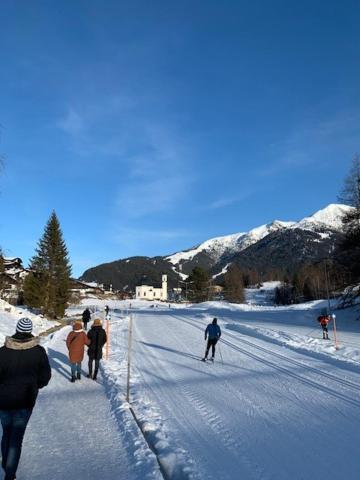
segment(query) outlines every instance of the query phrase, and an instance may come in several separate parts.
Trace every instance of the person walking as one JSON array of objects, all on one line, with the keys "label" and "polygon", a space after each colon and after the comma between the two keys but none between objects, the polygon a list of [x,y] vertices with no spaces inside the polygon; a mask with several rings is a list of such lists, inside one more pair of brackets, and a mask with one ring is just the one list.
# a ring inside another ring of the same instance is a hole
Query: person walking
[{"label": "person walking", "polygon": [[79,380],[81,379],[81,363],[83,359],[85,346],[90,344],[90,341],[87,336],[85,332],[82,328],[82,322],[76,321],[73,327],[73,331],[71,331],[67,337],[66,342],[67,347],[69,352],[69,357],[71,369],[71,382],[75,382],[76,379]]},{"label": "person walking", "polygon": [[108,305],[106,305],[105,308],[105,318],[108,320],[109,319],[109,315],[110,309]]},{"label": "person walking", "polygon": [[84,330],[87,331],[87,327],[89,320],[90,322],[91,317],[91,313],[88,307],[83,311],[82,315],[82,319],[84,326]]},{"label": "person walking", "polygon": [[[102,353],[103,347],[107,341],[107,336],[100,319],[95,319],[91,328],[87,335],[91,343],[88,349],[88,353],[89,359],[88,365],[89,369],[88,378],[91,378],[96,381],[99,368],[100,361],[102,358]],[[94,375],[93,372],[93,362],[95,363]]]},{"label": "person walking", "polygon": [[221,336],[221,330],[217,323],[217,318],[214,318],[211,324],[208,324],[205,331],[205,340],[206,342],[208,336],[208,340],[206,348],[205,355],[202,361],[206,361],[209,353],[210,347],[212,347],[212,355],[211,359],[213,362],[215,355],[215,348],[216,344],[220,338]]},{"label": "person walking", "polygon": [[318,321],[320,324],[322,328],[323,335],[323,339],[325,339],[329,340],[328,331],[328,324],[332,317],[330,316],[332,315],[323,314],[318,317]]},{"label": "person walking", "polygon": [[22,444],[26,428],[36,402],[38,391],[49,383],[51,376],[51,370],[47,354],[44,348],[39,345],[39,338],[32,335],[33,325],[31,320],[27,318],[22,318],[17,322],[16,333],[11,337],[6,337],[4,346],[0,348],[0,417],[3,431],[1,443],[2,467],[5,473],[5,480],[14,480],[21,455]]}]

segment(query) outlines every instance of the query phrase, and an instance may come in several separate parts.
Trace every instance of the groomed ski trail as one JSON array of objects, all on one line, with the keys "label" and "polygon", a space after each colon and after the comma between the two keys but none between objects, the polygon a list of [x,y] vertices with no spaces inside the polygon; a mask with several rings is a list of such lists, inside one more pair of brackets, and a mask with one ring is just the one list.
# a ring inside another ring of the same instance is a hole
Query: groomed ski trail
[{"label": "groomed ski trail", "polygon": [[360,375],[340,364],[338,366],[260,339],[230,331],[223,327],[221,346],[224,363],[220,360],[219,351],[213,366],[199,361],[205,346],[203,335],[207,320],[192,317],[188,314],[164,312],[139,312],[134,317],[134,366],[139,378],[134,408],[141,414],[142,402],[153,405],[161,424],[172,444],[187,451],[194,478],[232,480],[239,478],[250,480],[299,480],[313,478],[320,480],[357,480],[360,467],[357,442],[360,427]]},{"label": "groomed ski trail", "polygon": [[65,328],[54,335],[53,339],[46,344],[52,368],[52,378],[48,386],[41,391],[26,432],[17,477],[22,480],[110,480],[119,479],[136,480],[151,479],[158,480],[162,479],[155,457],[145,443],[136,425],[130,418],[130,413],[121,415],[129,421],[122,426],[116,419],[111,405],[106,395],[101,374],[97,382],[86,378],[87,370],[87,354],[84,358],[82,380],[70,383],[69,367],[65,339],[71,328]]}]

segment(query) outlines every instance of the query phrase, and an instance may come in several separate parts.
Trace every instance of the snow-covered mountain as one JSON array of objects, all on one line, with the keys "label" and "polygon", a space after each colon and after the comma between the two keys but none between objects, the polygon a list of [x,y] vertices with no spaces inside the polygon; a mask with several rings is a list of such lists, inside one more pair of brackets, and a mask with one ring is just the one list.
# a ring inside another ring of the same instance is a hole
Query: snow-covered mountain
[{"label": "snow-covered mountain", "polygon": [[337,204],[330,204],[325,208],[318,211],[311,216],[310,217],[306,217],[293,225],[291,228],[298,228],[306,230],[310,230],[315,231],[322,228],[338,231],[342,231],[342,219],[346,213],[347,213],[353,209],[347,205]]},{"label": "snow-covered mountain", "polygon": [[182,251],[164,258],[173,265],[177,266],[193,260],[198,255],[202,253],[208,256],[216,263],[223,255],[227,256],[239,252],[256,243],[271,233],[287,229],[299,229],[317,232],[324,230],[327,231],[341,231],[342,225],[341,220],[345,213],[352,209],[349,206],[337,204],[331,204],[325,208],[316,212],[312,216],[306,217],[297,222],[287,222],[276,220],[268,224],[262,225],[244,233],[239,233],[218,237],[208,240],[189,250]]},{"label": "snow-covered mountain", "polygon": [[233,262],[245,268],[260,269],[264,271],[275,269],[293,270],[303,263],[315,261],[329,254],[342,231],[342,217],[353,207],[337,204],[331,204],[326,207],[299,221],[284,221],[276,220],[253,229],[247,232],[242,232],[210,239],[190,249],[181,251],[165,257],[134,257],[97,266],[84,272],[81,279],[87,281],[96,281],[102,283],[112,283],[114,288],[121,289],[125,287],[132,290],[143,274],[148,275],[149,281],[157,282],[162,272],[168,273],[170,287],[177,285],[179,280],[183,280],[195,266],[200,266],[212,272],[213,277],[221,277]]}]

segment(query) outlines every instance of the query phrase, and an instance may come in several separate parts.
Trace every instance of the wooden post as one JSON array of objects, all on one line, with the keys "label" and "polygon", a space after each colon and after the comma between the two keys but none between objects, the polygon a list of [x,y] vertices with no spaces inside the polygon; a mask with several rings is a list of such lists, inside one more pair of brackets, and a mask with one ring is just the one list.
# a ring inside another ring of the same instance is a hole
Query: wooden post
[{"label": "wooden post", "polygon": [[106,360],[110,359],[109,358],[109,354],[110,338],[110,325],[109,318],[107,318],[106,321],[106,333],[107,337],[106,348]]},{"label": "wooden post", "polygon": [[127,383],[126,400],[129,404],[130,402],[130,385],[131,365],[131,361],[132,341],[132,331],[133,317],[131,313],[130,315],[129,322],[128,343],[128,358],[127,379]]}]

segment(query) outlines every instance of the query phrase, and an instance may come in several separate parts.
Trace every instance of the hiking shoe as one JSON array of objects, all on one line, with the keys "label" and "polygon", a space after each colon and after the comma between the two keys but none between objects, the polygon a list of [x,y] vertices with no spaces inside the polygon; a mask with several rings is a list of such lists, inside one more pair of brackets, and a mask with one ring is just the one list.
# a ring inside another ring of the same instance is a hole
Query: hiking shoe
[{"label": "hiking shoe", "polygon": [[77,380],[81,380],[81,374],[77,374]]},{"label": "hiking shoe", "polygon": [[74,383],[76,379],[74,378],[76,377],[72,376],[70,381],[72,382],[70,383]]}]

